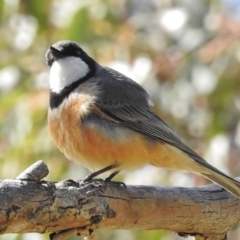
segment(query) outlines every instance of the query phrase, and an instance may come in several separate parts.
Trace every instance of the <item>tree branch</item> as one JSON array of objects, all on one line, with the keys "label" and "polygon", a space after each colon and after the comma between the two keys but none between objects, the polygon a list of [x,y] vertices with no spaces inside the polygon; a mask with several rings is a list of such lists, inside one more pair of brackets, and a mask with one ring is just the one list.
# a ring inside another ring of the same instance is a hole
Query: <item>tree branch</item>
[{"label": "tree branch", "polygon": [[217,185],[212,184],[204,187],[187,188],[177,187],[128,186],[126,188],[120,184],[106,183],[102,180],[95,180],[89,183],[80,184],[71,180],[68,180],[57,183],[49,181],[41,181],[42,178],[48,174],[48,167],[41,161],[39,161],[26,170],[15,179],[5,180],[0,181],[0,234],[13,233],[25,233],[34,232],[43,233],[48,232],[53,233],[49,236],[55,240],[64,239],[67,235],[74,234],[91,237],[93,232],[96,228],[107,229],[163,229],[173,231],[184,237],[188,235],[195,236],[195,239],[221,240],[226,239],[226,234],[230,227],[239,221],[240,217],[240,201],[234,196],[227,192]]}]

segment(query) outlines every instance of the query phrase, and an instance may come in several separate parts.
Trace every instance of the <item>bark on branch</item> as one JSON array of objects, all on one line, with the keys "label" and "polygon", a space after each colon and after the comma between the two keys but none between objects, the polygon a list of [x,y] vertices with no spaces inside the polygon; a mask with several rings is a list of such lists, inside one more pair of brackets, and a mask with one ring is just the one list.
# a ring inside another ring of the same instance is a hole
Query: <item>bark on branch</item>
[{"label": "bark on branch", "polygon": [[235,197],[218,186],[213,184],[208,186],[191,188],[173,187],[131,186],[124,187],[123,185],[110,183],[106,184],[103,180],[95,180],[90,183],[81,184],[68,180],[56,183],[54,182],[40,180],[48,174],[48,167],[41,161],[39,161],[26,170],[15,179],[9,179],[0,181],[0,234],[13,233],[25,233],[34,232],[43,233],[47,232],[52,233],[50,237],[55,240],[64,239],[66,236],[74,233],[83,236],[91,237],[94,230],[98,228],[105,229],[164,229],[176,232],[181,236],[193,235],[197,239],[221,240],[226,239],[226,234],[230,227],[239,221],[240,217],[240,200]]}]

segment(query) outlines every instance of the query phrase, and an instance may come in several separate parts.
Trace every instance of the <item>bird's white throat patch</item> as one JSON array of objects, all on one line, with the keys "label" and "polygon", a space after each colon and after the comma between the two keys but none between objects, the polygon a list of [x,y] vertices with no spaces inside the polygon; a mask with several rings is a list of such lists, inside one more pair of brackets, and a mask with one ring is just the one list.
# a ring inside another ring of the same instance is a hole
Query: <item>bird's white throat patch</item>
[{"label": "bird's white throat patch", "polygon": [[90,70],[88,66],[81,58],[75,57],[66,57],[53,62],[50,71],[50,88],[52,92],[58,93],[62,92],[60,91],[74,82],[82,78],[87,75]]}]

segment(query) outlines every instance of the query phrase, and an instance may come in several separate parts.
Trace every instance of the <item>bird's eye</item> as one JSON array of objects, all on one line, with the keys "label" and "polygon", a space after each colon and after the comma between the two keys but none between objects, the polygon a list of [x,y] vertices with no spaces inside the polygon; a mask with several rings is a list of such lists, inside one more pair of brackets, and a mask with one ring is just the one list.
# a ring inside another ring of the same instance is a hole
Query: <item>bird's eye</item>
[{"label": "bird's eye", "polygon": [[76,53],[77,56],[81,56],[81,51],[79,50],[77,50]]}]

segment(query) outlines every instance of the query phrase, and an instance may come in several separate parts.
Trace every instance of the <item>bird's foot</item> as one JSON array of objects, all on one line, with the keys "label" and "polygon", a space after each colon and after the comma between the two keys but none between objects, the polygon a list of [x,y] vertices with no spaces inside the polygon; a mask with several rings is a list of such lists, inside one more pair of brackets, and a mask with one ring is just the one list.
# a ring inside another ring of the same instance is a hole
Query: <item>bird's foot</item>
[{"label": "bird's foot", "polygon": [[117,171],[115,172],[114,172],[108,176],[108,177],[103,180],[107,183],[108,183],[116,185],[121,187],[122,185],[125,189],[126,188],[126,184],[123,182],[112,181],[112,178],[118,174],[120,172]]},{"label": "bird's foot", "polygon": [[105,185],[105,187],[108,183],[116,185],[123,186],[125,189],[126,187],[125,183],[122,182],[112,181],[112,177],[113,179],[119,172],[120,171],[116,171],[110,174],[107,178],[103,179],[95,179],[93,178],[104,172],[111,169],[113,167],[111,166],[108,167],[100,170],[101,171],[94,172],[88,175],[82,180],[81,180],[78,182],[80,186],[81,186],[85,185],[89,183],[90,184],[99,185],[97,184]]}]

